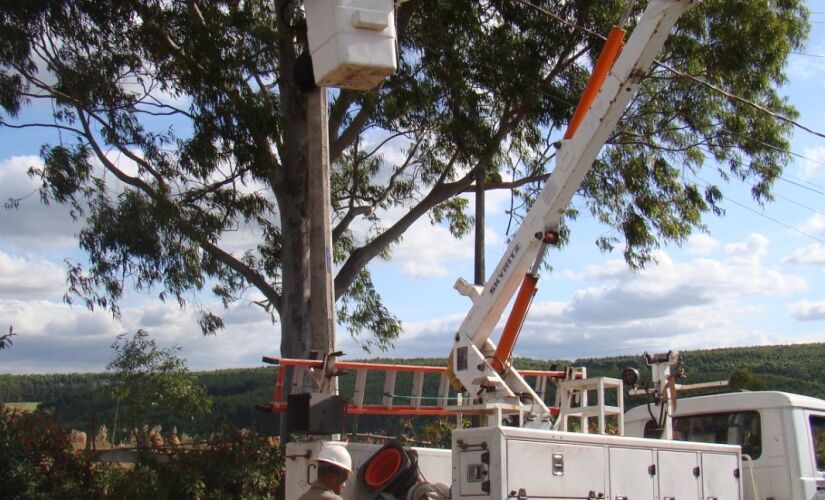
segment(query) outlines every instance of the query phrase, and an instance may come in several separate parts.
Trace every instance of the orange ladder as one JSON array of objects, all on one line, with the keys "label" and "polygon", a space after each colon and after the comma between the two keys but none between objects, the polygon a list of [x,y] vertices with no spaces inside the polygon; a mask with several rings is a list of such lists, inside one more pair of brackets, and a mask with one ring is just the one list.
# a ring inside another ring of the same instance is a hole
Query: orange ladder
[{"label": "orange ladder", "polygon": [[[450,383],[447,368],[443,366],[426,366],[360,362],[334,361],[335,370],[343,370],[355,373],[355,382],[351,399],[347,407],[347,413],[353,415],[399,415],[422,416],[450,416],[459,413],[455,408],[448,408],[450,397]],[[324,360],[293,359],[264,356],[263,362],[278,366],[273,401],[264,407],[264,410],[279,413],[287,410],[286,394],[295,394],[305,392],[302,382],[307,371],[317,383],[316,391],[320,384],[319,376],[323,376]],[[549,387],[548,381],[565,379],[566,371],[518,370],[523,377],[535,377],[535,392],[544,399]],[[370,371],[385,373],[384,380],[383,396],[380,404],[365,404],[365,389],[367,376]],[[398,373],[412,373],[412,389],[410,395],[397,395],[395,392]],[[439,375],[438,393],[435,398],[423,396],[424,380],[428,374]],[[292,386],[285,391],[285,376],[288,368],[294,369]],[[423,400],[436,399],[436,404],[424,404]],[[398,398],[403,398],[406,404],[396,404]]]}]

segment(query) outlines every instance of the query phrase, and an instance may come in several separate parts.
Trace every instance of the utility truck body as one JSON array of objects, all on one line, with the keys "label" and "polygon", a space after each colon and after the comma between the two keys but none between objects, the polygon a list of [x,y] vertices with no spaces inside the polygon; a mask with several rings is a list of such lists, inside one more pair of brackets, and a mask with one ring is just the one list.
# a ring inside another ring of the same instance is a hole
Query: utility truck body
[{"label": "utility truck body", "polygon": [[[741,446],[743,457],[741,477],[745,499],[804,500],[825,499],[825,400],[785,393],[764,391],[766,392],[736,392],[680,399],[672,417],[673,439],[681,441],[731,444]],[[658,427],[654,417],[659,414],[659,406],[641,406],[628,411],[625,417],[625,433],[630,436],[656,437]]]},{"label": "utility truck body", "polygon": [[713,498],[735,500],[741,498],[738,446],[651,440],[618,436],[575,433],[502,426],[461,429],[453,434],[453,499],[506,498],[622,499],[649,500]]}]

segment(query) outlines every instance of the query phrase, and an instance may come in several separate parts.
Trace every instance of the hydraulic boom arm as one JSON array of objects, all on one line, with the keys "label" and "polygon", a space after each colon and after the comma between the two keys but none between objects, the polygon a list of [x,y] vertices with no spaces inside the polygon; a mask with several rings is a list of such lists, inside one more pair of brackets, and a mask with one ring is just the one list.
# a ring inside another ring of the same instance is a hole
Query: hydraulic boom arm
[{"label": "hydraulic boom arm", "polygon": [[[599,91],[598,84],[585,93],[557,154],[556,167],[508,247],[504,255],[483,288],[470,286],[460,279],[455,286],[458,290],[472,299],[473,304],[457,333],[451,358],[452,370],[474,399],[472,404],[505,406],[520,414],[525,413],[540,416],[548,413],[547,407],[518,373],[510,367],[508,359],[528,306],[535,291],[535,284],[546,246],[555,242],[562,214],[587,174],[600,150],[612,132],[679,17],[697,4],[697,0],[652,0],[637,24],[625,47],[621,50],[622,31],[614,29],[596,66],[591,82],[598,81],[600,71],[604,80]],[[525,282],[513,308],[515,316],[508,323],[498,349],[489,337],[522,280]],[[531,400],[525,411],[524,399]]]}]

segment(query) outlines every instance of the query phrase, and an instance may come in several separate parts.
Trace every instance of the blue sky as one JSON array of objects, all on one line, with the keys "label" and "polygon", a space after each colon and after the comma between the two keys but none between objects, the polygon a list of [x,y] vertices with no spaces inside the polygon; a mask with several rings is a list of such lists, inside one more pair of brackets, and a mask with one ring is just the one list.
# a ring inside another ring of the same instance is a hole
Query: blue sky
[{"label": "blue sky", "polygon": [[[567,358],[748,345],[825,341],[825,140],[796,128],[790,150],[806,158],[795,158],[775,187],[776,201],[763,209],[751,201],[747,186],[737,183],[724,186],[726,217],[706,219],[710,234],[696,235],[681,247],[667,246],[657,252],[657,264],[635,273],[626,268],[620,253],[601,254],[593,241],[607,230],[584,216],[573,224],[570,245],[547,255],[554,272],[543,274],[539,291],[515,351],[517,355],[538,358]],[[154,295],[130,294],[122,305],[122,317],[116,321],[107,313],[64,304],[61,299],[66,289],[64,260],[83,260],[73,236],[79,228],[60,206],[42,206],[36,193],[25,198],[18,211],[0,211],[0,330],[12,325],[18,334],[12,349],[0,351],[0,373],[40,373],[103,370],[112,354],[110,346],[118,334],[144,328],[165,345],[178,345],[193,370],[260,366],[261,355],[278,355],[279,330],[259,308],[242,301],[226,313],[227,330],[214,337],[202,337],[196,322],[196,308],[161,302]],[[472,278],[472,240],[451,240],[445,228],[431,227],[424,220],[410,230],[390,261],[371,265],[377,286],[388,307],[403,320],[405,329],[394,350],[380,355],[403,357],[447,356],[452,337],[471,303],[451,288],[457,277]],[[782,90],[801,113],[797,120],[815,130],[825,131],[825,2],[811,1],[812,33],[803,55],[792,55],[787,70],[790,82]],[[0,198],[21,197],[38,188],[25,169],[39,164],[38,152],[42,143],[56,141],[49,132],[0,130]],[[503,251],[507,221],[503,213],[509,201],[505,193],[488,194],[487,265],[490,272]],[[339,330],[339,347],[353,357],[366,356],[344,332]],[[23,118],[48,117],[49,109],[32,109]],[[209,305],[215,300],[207,295],[189,298]],[[255,235],[238,233],[239,244]]]}]

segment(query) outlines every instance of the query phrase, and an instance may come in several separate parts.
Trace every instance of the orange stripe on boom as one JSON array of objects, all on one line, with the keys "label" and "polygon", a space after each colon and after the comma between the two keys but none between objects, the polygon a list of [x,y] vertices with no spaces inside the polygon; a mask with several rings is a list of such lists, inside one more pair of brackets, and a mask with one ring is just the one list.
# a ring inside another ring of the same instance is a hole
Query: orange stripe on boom
[{"label": "orange stripe on boom", "polygon": [[526,274],[524,279],[514,302],[513,307],[506,323],[499,343],[497,347],[493,358],[490,363],[497,372],[502,373],[505,371],[507,362],[511,354],[519,334],[530,305],[537,289],[538,275]]},{"label": "orange stripe on boom", "polygon": [[598,94],[609,72],[621,51],[623,47],[625,31],[618,27],[613,27],[608,35],[607,40],[599,56],[587,85],[582,95],[564,136],[564,140],[572,138],[581,122]]}]

